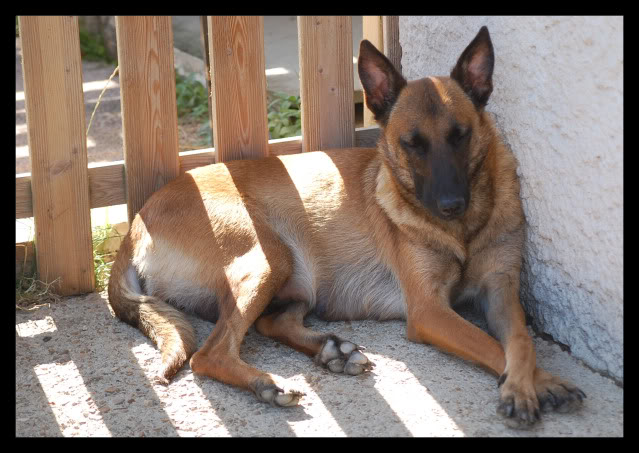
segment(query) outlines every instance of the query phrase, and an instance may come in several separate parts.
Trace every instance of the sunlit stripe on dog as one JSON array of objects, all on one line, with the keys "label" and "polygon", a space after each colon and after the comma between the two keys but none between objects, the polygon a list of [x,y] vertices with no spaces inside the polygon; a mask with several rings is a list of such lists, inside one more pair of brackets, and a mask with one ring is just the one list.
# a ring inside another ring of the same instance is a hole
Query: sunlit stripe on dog
[{"label": "sunlit stripe on dog", "polygon": [[[170,393],[177,387],[154,385],[153,389],[169,420],[178,435],[182,437],[194,437],[203,433],[208,437],[230,437],[231,435],[224,425],[223,421],[217,415],[208,398],[197,384],[188,385],[188,393],[176,395]],[[143,343],[130,349],[149,382],[154,381],[156,371],[161,359],[159,351],[157,351],[157,360],[148,361],[149,349],[155,349],[151,344]],[[185,414],[197,417],[197,427],[191,418],[185,418]],[[193,374],[184,378],[193,380]],[[172,379],[179,379],[178,376]]]},{"label": "sunlit stripe on dog", "polygon": [[[376,364],[375,389],[385,400],[410,433],[414,436],[435,437],[462,437],[464,433],[426,388],[407,368],[403,362],[391,360],[387,357],[377,356],[369,353],[369,358]],[[410,376],[402,381],[400,386],[393,378],[394,374],[393,370],[401,370],[402,376]],[[424,424],[425,414],[433,414],[427,417],[429,422]]]},{"label": "sunlit stripe on dog", "polygon": [[83,437],[92,436],[103,437],[112,435],[102,419],[101,409],[96,403],[84,384],[84,381],[73,360],[65,363],[55,363],[41,364],[34,367],[34,371],[46,396],[49,406],[55,417],[61,433],[65,437],[72,437],[79,436]]},{"label": "sunlit stripe on dog", "polygon": [[34,320],[30,320],[16,325],[16,330],[19,336],[24,338],[31,337],[45,333],[57,331],[57,327],[52,317],[46,316],[42,319]]}]

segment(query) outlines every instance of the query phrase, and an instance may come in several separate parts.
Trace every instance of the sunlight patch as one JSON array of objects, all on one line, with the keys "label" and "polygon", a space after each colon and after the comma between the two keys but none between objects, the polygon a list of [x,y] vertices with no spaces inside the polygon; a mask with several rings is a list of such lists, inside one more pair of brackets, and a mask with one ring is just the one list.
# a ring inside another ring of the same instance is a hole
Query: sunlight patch
[{"label": "sunlight patch", "polygon": [[[401,368],[403,375],[411,375],[408,379],[403,380],[400,387],[387,375],[376,379],[375,388],[388,404],[407,429],[413,436],[438,437],[459,437],[465,435],[461,429],[447,413],[430,393],[406,367],[404,363],[384,357],[384,361],[393,368]],[[423,423],[423,413],[432,413],[429,423]]]},{"label": "sunlight patch", "polygon": [[19,336],[24,338],[33,337],[45,333],[56,332],[57,328],[54,321],[52,317],[46,315],[43,319],[35,320],[30,320],[16,325],[16,330]]},{"label": "sunlight patch", "polygon": [[76,436],[92,436],[96,437],[112,436],[103,420],[101,410],[86,387],[78,369],[72,360],[65,363],[51,363],[34,366],[34,371],[47,398],[49,406],[55,417],[63,436],[67,437]]}]

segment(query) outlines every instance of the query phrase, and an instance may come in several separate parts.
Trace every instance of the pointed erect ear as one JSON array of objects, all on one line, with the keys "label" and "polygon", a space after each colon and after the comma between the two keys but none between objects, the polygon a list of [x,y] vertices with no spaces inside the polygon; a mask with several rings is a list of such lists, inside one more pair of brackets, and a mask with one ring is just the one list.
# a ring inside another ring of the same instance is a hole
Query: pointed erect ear
[{"label": "pointed erect ear", "polygon": [[406,85],[406,81],[397,70],[393,67],[392,63],[367,40],[363,40],[360,45],[360,49],[358,61],[358,71],[365,95],[366,104],[373,113],[376,121],[385,126],[391,108],[395,102],[402,88]]},{"label": "pointed erect ear", "polygon": [[458,82],[463,89],[471,98],[477,109],[483,108],[487,103],[493,89],[492,82],[492,77],[494,65],[494,53],[492,44],[487,27],[483,26],[475,38],[462,53],[456,65],[451,72],[451,78]]}]

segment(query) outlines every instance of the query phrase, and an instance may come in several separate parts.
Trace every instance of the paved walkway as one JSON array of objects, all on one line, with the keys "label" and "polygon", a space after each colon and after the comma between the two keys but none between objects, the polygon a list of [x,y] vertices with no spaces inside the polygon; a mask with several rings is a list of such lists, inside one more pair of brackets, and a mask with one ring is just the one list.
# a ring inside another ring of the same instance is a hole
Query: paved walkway
[{"label": "paved walkway", "polygon": [[[242,346],[241,355],[250,364],[280,377],[278,383],[286,389],[295,389],[306,393],[299,406],[289,409],[275,408],[260,402],[252,394],[209,379],[195,376],[187,364],[167,387],[154,384],[152,379],[161,362],[159,351],[138,330],[114,318],[104,295],[91,294],[30,312],[16,312],[16,436],[25,436],[236,436],[410,437],[415,436],[488,437],[623,437],[623,391],[610,380],[591,371],[557,346],[538,338],[534,339],[539,366],[574,382],[587,394],[584,408],[573,414],[544,413],[541,423],[530,431],[516,431],[505,426],[496,412],[499,393],[496,379],[477,366],[439,351],[433,347],[409,342],[405,334],[405,323],[398,321],[379,322],[369,321],[327,323],[315,318],[308,319],[308,326],[322,332],[331,332],[367,347],[366,354],[376,365],[372,372],[356,377],[334,374],[317,366],[306,356],[250,330]],[[215,325],[192,317],[199,346],[203,344]]]}]

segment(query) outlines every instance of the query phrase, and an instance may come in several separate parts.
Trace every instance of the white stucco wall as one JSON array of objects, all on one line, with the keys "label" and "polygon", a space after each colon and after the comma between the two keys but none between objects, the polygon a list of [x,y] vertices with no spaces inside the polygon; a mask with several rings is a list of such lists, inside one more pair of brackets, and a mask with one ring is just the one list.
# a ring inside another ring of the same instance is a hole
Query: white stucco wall
[{"label": "white stucco wall", "polygon": [[513,150],[519,162],[523,203],[529,225],[522,289],[522,300],[536,327],[571,348],[571,353],[592,367],[623,382],[623,109],[623,17],[508,17],[474,16],[470,17],[400,17],[400,38],[403,74],[409,79],[448,74],[462,51],[484,24],[488,26],[495,50],[494,90],[487,108],[494,116],[506,142]]}]

